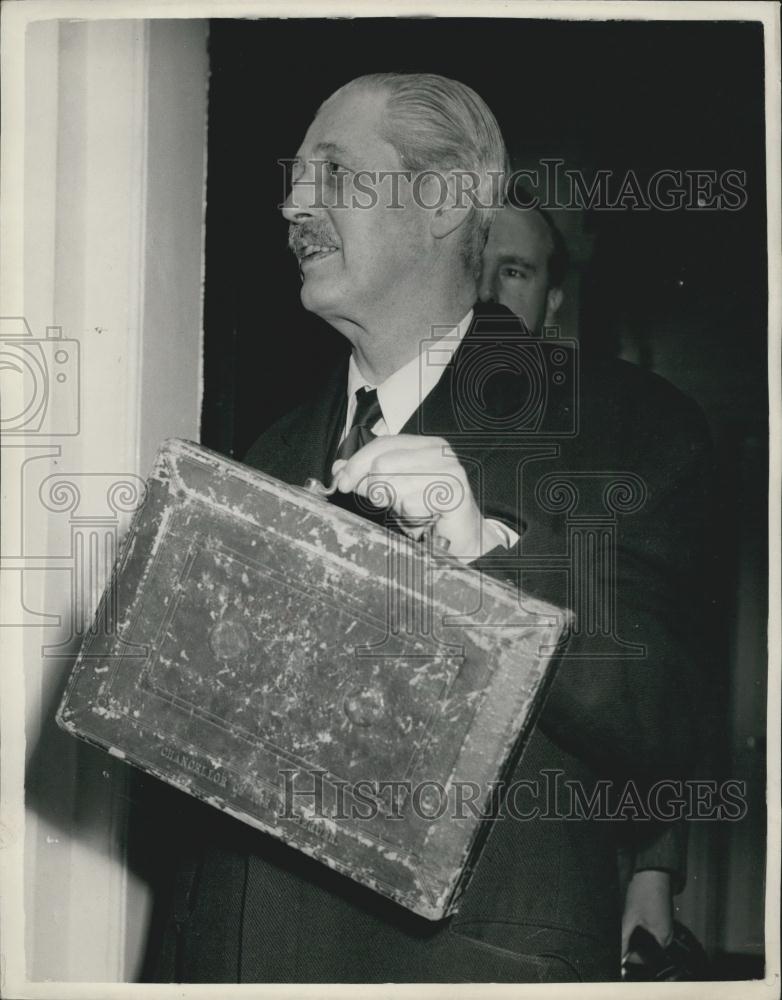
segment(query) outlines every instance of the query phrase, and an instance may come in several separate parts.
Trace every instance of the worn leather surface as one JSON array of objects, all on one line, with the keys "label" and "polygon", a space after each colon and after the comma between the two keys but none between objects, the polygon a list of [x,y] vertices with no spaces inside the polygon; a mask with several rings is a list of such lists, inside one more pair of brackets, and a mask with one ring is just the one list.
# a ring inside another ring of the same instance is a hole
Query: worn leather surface
[{"label": "worn leather surface", "polygon": [[[568,615],[532,598],[521,604],[513,590],[293,487],[189,443],[173,440],[163,446],[91,636],[86,641],[58,717],[63,727],[300,850],[430,920],[451,912],[474,862],[481,812],[530,721]],[[454,789],[468,785],[472,809],[461,806]]]}]

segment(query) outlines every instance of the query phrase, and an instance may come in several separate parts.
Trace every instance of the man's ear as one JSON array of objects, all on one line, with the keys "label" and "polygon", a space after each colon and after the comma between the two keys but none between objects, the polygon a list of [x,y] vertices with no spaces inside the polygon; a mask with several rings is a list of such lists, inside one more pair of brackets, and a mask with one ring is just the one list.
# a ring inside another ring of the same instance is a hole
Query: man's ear
[{"label": "man's ear", "polygon": [[557,313],[561,306],[564,296],[561,287],[553,287],[548,290],[546,298],[546,309],[545,313],[544,324],[548,326],[554,325],[554,321]]},{"label": "man's ear", "polygon": [[419,189],[423,207],[431,207],[430,231],[436,239],[441,239],[456,231],[466,221],[472,207],[469,197],[463,192],[459,195],[459,187],[453,173],[440,174],[436,177],[433,173]]}]

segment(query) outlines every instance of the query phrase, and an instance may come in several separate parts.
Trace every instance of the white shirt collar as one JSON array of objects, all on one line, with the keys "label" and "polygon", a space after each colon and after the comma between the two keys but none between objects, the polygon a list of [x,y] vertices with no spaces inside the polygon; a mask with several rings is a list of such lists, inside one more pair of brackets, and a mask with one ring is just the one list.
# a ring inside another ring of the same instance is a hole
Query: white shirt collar
[{"label": "white shirt collar", "polygon": [[344,434],[351,426],[356,406],[355,394],[359,388],[376,388],[383,417],[373,429],[376,434],[398,434],[412,415],[435,387],[470,326],[474,309],[470,309],[457,326],[446,330],[441,334],[423,342],[421,352],[392,374],[379,385],[370,384],[361,373],[352,353],[349,360],[347,386],[348,402]]}]

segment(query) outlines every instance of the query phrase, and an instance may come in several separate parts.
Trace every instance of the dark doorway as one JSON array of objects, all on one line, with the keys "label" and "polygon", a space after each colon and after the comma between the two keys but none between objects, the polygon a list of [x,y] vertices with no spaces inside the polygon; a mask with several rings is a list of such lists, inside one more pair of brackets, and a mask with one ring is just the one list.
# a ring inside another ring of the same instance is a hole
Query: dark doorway
[{"label": "dark doorway", "polygon": [[753,811],[743,823],[693,839],[689,871],[708,885],[703,925],[694,928],[724,963],[724,975],[762,972],[763,898],[766,567],[765,562],[767,419],[767,320],[763,57],[762,27],[752,23],[587,22],[417,18],[375,19],[212,21],[210,44],[211,74],[208,163],[203,444],[240,459],[256,436],[276,418],[314,390],[325,368],[347,351],[339,335],[299,304],[299,279],[278,207],[286,195],[280,159],[293,157],[319,104],[341,84],[363,73],[386,70],[439,72],[471,84],[493,109],[516,160],[559,159],[590,175],[608,170],[615,185],[632,173],[644,191],[659,171],[707,173],[723,179],[729,171],[740,196],[712,207],[690,191],[689,207],[595,206],[581,214],[589,249],[577,258],[581,288],[578,323],[584,351],[622,351],[671,380],[700,403],[711,422],[719,468],[719,538],[715,541],[713,654],[715,687],[722,690],[723,744],[712,766],[721,775],[747,780]]}]

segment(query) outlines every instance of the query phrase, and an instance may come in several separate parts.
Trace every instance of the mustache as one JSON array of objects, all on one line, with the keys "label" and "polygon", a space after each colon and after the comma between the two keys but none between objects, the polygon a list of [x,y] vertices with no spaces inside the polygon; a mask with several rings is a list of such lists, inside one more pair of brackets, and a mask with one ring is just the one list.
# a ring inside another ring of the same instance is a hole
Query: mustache
[{"label": "mustache", "polygon": [[299,259],[308,245],[340,246],[338,241],[328,225],[324,222],[299,223],[288,227],[288,247]]}]

